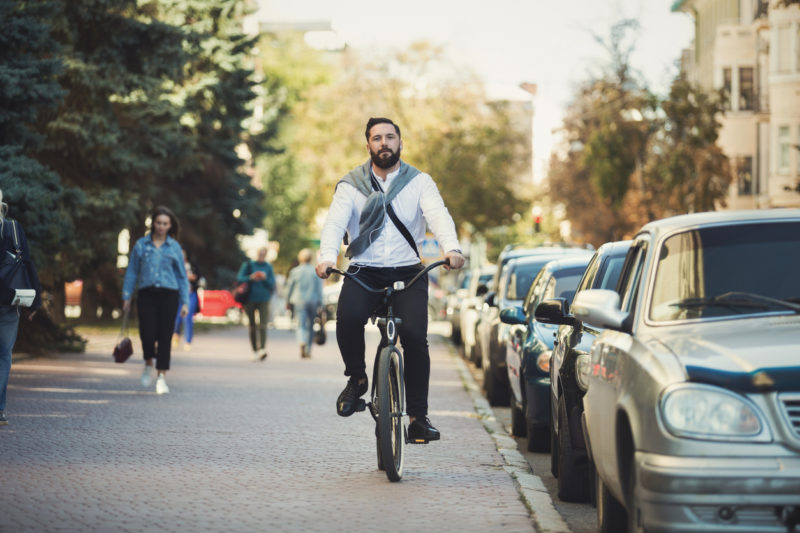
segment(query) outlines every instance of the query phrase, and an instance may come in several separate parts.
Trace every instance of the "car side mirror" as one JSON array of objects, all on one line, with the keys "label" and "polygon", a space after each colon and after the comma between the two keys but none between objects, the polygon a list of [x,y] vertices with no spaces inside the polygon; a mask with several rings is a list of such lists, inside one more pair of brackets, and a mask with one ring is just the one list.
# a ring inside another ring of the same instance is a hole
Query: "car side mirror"
[{"label": "car side mirror", "polygon": [[526,323],[526,319],[524,311],[521,306],[514,306],[512,307],[508,307],[501,310],[499,316],[502,323],[513,325],[521,325]]},{"label": "car side mirror", "polygon": [[576,324],[576,319],[569,314],[569,304],[565,298],[554,298],[542,301],[536,308],[534,314],[536,320],[541,323],[561,325],[563,324],[572,325]]},{"label": "car side mirror", "polygon": [[479,284],[476,290],[476,296],[484,296],[488,291],[489,290],[487,285],[482,283],[483,284]]}]

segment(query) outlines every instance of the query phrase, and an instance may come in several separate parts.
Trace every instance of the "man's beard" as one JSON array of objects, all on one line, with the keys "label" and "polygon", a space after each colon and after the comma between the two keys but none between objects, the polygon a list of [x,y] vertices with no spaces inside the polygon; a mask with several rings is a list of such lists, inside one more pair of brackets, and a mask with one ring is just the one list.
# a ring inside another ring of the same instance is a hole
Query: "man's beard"
[{"label": "man's beard", "polygon": [[[383,149],[377,153],[370,150],[370,154],[372,162],[379,168],[384,169],[390,168],[395,165],[398,161],[400,157],[401,148],[398,148],[397,152],[392,152],[389,148]],[[381,152],[388,152],[392,154],[388,157],[381,156]]]}]

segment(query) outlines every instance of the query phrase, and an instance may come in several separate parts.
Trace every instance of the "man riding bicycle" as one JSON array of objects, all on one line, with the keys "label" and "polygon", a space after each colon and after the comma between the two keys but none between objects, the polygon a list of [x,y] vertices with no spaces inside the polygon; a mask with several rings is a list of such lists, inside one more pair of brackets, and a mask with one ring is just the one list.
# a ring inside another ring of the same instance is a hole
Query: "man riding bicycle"
[{"label": "man riding bicycle", "polygon": [[[377,288],[391,286],[397,281],[407,282],[422,269],[417,246],[425,237],[426,222],[438,240],[452,269],[462,267],[465,260],[461,253],[454,223],[431,176],[401,161],[402,143],[399,127],[387,118],[369,118],[365,132],[370,160],[354,169],[338,182],[321,235],[320,260],[315,270],[321,278],[328,278],[327,269],[335,266],[342,237],[347,233],[349,244],[345,255],[350,259],[349,272],[355,274],[369,286]],[[440,434],[427,417],[430,361],[427,337],[427,315],[428,285],[426,277],[398,296],[395,302],[395,313],[404,320],[398,330],[404,357],[407,410],[409,416],[408,439],[439,440]],[[371,314],[381,302],[381,295],[367,292],[351,280],[345,278],[337,307],[336,337],[349,381],[337,400],[337,414],[348,417],[355,412],[359,398],[368,391],[365,357],[365,326]]]}]

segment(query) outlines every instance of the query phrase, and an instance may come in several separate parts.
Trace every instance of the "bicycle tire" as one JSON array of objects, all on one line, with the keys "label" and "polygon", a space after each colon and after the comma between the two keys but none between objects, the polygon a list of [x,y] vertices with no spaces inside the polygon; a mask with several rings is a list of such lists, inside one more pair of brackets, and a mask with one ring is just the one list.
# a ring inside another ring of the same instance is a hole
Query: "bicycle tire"
[{"label": "bicycle tire", "polygon": [[393,346],[387,346],[380,353],[377,385],[378,407],[378,445],[385,473],[390,481],[398,481],[402,478],[404,463],[405,429],[403,424],[404,390],[402,360],[400,352]]}]

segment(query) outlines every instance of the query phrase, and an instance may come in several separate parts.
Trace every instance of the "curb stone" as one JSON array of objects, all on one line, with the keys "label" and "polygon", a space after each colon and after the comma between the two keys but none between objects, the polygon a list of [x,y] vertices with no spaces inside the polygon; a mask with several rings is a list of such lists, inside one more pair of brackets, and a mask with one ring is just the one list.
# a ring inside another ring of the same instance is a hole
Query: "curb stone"
[{"label": "curb stone", "polygon": [[570,529],[564,520],[556,510],[549,494],[540,477],[533,474],[526,459],[518,450],[516,441],[508,434],[502,424],[496,418],[488,402],[480,393],[480,389],[462,359],[449,350],[466,390],[473,401],[474,408],[486,430],[492,438],[505,463],[504,469],[511,476],[523,502],[530,511],[535,530],[540,533],[571,533]]}]

